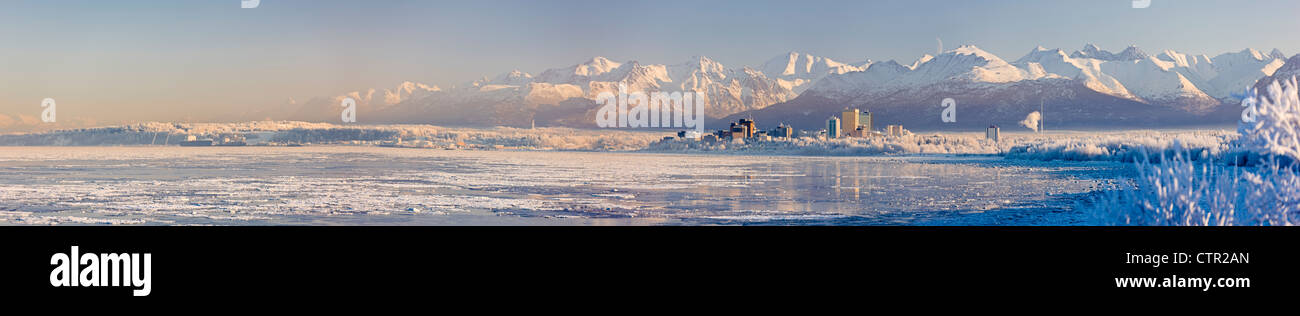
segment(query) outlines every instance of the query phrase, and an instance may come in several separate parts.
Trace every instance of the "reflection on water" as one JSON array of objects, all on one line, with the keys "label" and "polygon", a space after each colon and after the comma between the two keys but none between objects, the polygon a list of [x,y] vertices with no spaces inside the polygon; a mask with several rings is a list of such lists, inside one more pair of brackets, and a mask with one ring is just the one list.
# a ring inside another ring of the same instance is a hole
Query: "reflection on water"
[{"label": "reflection on water", "polygon": [[1069,209],[1075,198],[1114,177],[1120,166],[1102,163],[1054,163],[1006,161],[993,157],[810,157],[561,152],[457,151],[365,147],[231,148],[127,147],[87,148],[65,147],[14,147],[0,152],[0,224],[312,224],[517,225],[777,224],[842,225],[879,224],[1073,224],[1080,216]]}]

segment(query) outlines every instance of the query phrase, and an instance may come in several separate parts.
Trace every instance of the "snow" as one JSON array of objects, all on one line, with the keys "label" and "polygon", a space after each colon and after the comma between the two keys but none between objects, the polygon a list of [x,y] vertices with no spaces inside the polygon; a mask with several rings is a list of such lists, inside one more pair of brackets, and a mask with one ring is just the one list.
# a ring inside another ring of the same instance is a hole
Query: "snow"
[{"label": "snow", "polygon": [[[345,146],[311,147],[232,147],[217,151],[175,147],[24,147],[0,152],[0,224],[41,225],[279,225],[488,224],[517,223],[539,225],[574,223],[602,224],[792,225],[926,224],[960,217],[979,222],[983,216],[1026,204],[1049,215],[1068,211],[1069,203],[1057,196],[1083,193],[1101,183],[1081,169],[1107,173],[1110,167],[1083,163],[1006,163],[993,158],[908,157],[789,157],[662,154],[650,153],[457,151]],[[1002,224],[1069,224],[1081,219],[1033,216]],[[1061,172],[1077,173],[1062,180]],[[1001,177],[1018,181],[992,181]]]},{"label": "snow", "polygon": [[1193,112],[1204,110],[1209,106],[1218,105],[1218,101],[1200,90],[1182,74],[1173,70],[1174,63],[1150,57],[1149,58],[1129,61],[1114,61],[1101,64],[1102,72],[1111,75],[1122,83],[1128,91],[1137,97],[1155,104],[1176,104]]},{"label": "snow", "polygon": [[1239,162],[1256,163],[1272,159],[1280,159],[1283,164],[1300,162],[1300,98],[1297,98],[1297,84],[1296,77],[1281,82],[1275,81],[1270,84],[1267,91],[1260,95],[1254,122],[1239,124],[1239,132],[1242,136],[1233,143],[1240,157],[1234,159]]},{"label": "snow", "polygon": [[208,137],[224,134],[245,134],[250,144],[297,144],[301,143],[375,146],[394,141],[400,147],[417,147],[459,149],[490,149],[581,150],[623,151],[639,149],[662,137],[665,131],[588,130],[554,127],[526,129],[504,127],[490,128],[457,128],[426,125],[346,125],[285,121],[257,121],[240,123],[161,123],[155,122],[109,127],[67,130],[22,134],[0,135],[0,146],[51,146],[160,145],[166,143],[175,146],[189,135]]},{"label": "snow", "polygon": [[1132,186],[1110,191],[1092,201],[1090,210],[1097,224],[1115,225],[1300,225],[1300,159],[1300,98],[1295,77],[1284,82],[1271,82],[1266,97],[1259,101],[1258,112],[1253,123],[1242,123],[1238,130],[1240,137],[1224,142],[1224,150],[1193,152],[1176,146],[1155,156],[1142,152],[1142,159],[1136,159],[1137,176],[1132,180]]},{"label": "snow", "polygon": [[[1008,63],[995,55],[971,45],[967,45],[935,56],[926,55],[909,67],[880,67],[883,63],[870,64],[865,70],[826,75],[823,79],[813,82],[809,91],[834,103],[867,104],[874,106],[889,106],[899,104],[927,104],[937,95],[929,92],[941,91],[946,95],[985,95],[993,91],[1010,89],[1002,94],[1014,94],[1015,89],[1039,86],[1019,83],[1034,81],[1068,90],[1078,83],[1099,93],[1117,98],[1166,107],[1192,114],[1205,114],[1226,102],[1237,102],[1233,95],[1260,78],[1284,68],[1285,61],[1248,49],[1211,58],[1204,55],[1189,55],[1166,49],[1154,57],[1133,46],[1117,54],[1104,51],[1094,45],[1087,45],[1083,51],[1067,54],[1063,50],[1037,47],[1013,63]],[[883,105],[872,103],[883,99],[889,101]]]},{"label": "snow", "polygon": [[[360,90],[329,97],[319,97],[248,115],[247,119],[283,119],[328,122],[337,119],[338,103],[344,96],[357,99],[363,121],[374,123],[421,123],[524,126],[529,122],[482,114],[503,111],[516,111],[531,114],[546,106],[561,106],[572,112],[552,121],[538,120],[539,125],[591,127],[580,119],[583,105],[622,82],[635,90],[694,91],[707,95],[706,117],[721,118],[749,111],[760,111],[792,100],[809,91],[834,103],[863,104],[885,99],[891,104],[931,104],[932,92],[960,95],[1018,94],[1015,89],[1053,85],[1062,90],[1074,89],[1076,83],[1107,96],[1202,114],[1225,102],[1237,102],[1233,95],[1260,78],[1285,69],[1281,51],[1266,53],[1251,49],[1210,57],[1165,50],[1151,56],[1133,45],[1116,54],[1090,44],[1070,55],[1060,49],[1037,47],[1013,63],[970,44],[932,56],[925,54],[909,65],[893,61],[849,63],[800,52],[787,52],[753,68],[742,65],[725,66],[704,56],[695,56],[684,62],[664,64],[614,61],[600,56],[571,66],[548,69],[534,75],[518,69],[449,89],[407,81],[394,88]],[[821,111],[817,109],[776,109],[791,113]],[[1043,85],[1020,84],[1030,80]]]},{"label": "snow", "polygon": [[1026,71],[1011,65],[1000,58],[973,45],[966,45],[944,53],[918,66],[914,71],[907,74],[893,83],[904,85],[917,85],[952,79],[979,82],[1001,83],[1025,80],[1028,76]]},{"label": "snow", "polygon": [[871,62],[865,62],[862,66],[857,66],[839,62],[828,58],[795,52],[791,52],[785,55],[773,58],[766,62],[759,68],[766,77],[777,79],[785,88],[790,89],[796,93],[801,93],[809,87],[808,83],[815,82],[830,74],[842,74],[850,72],[865,70]]},{"label": "snow", "polygon": [[1050,160],[1102,161],[1133,161],[1142,159],[1145,153],[1156,153],[1191,152],[1196,159],[1208,159],[1217,157],[1229,151],[1227,143],[1238,137],[1234,132],[1219,130],[1190,130],[1188,131],[1136,131],[1109,133],[1081,133],[1065,137],[1057,136],[1047,136],[1026,141],[1018,141],[1003,153],[1006,158],[1017,159]]},{"label": "snow", "polygon": [[622,64],[608,59],[604,57],[597,56],[586,62],[575,65],[565,68],[559,68],[547,70],[538,75],[536,79],[541,82],[560,83],[571,83],[575,84],[590,80],[590,78],[607,73],[622,66]]},{"label": "snow", "polygon": [[[254,122],[234,124],[147,124],[59,133],[0,137],[0,141],[78,138],[130,140],[148,134],[249,131],[284,137],[307,137],[317,142],[364,146],[233,147],[216,150],[174,147],[16,147],[0,151],[0,173],[28,175],[0,177],[0,222],[15,224],[256,224],[444,222],[493,214],[543,221],[604,218],[714,224],[1077,224],[1086,219],[1095,224],[1285,224],[1294,222],[1292,211],[1262,212],[1271,209],[1292,210],[1300,181],[1291,167],[1279,167],[1278,160],[1255,158],[1249,166],[1223,165],[1241,152],[1255,153],[1253,157],[1296,157],[1300,105],[1291,82],[1268,93],[1283,102],[1262,105],[1259,124],[1241,126],[1240,131],[1184,130],[1003,132],[1001,142],[984,139],[982,133],[911,134],[901,137],[830,139],[804,138],[712,143],[679,140],[659,141],[662,132],[589,131],[560,128],[524,129],[471,129],[414,125],[352,126],[295,122]],[[462,142],[471,150],[434,150],[372,147],[366,137],[403,137],[404,144]],[[1134,162],[1140,172],[1133,181],[1112,181],[1123,165],[1114,162]],[[790,195],[810,187],[831,188],[836,198]],[[1064,212],[1090,196],[1097,198],[1078,212]],[[989,181],[1001,177],[1025,181]],[[567,153],[565,149],[599,151]]]},{"label": "snow", "polygon": [[1033,76],[1034,79],[1049,78],[1057,77],[1083,81],[1084,85],[1094,90],[1106,94],[1126,98],[1133,97],[1120,81],[1109,75],[1102,72],[1100,68],[1103,61],[1085,58],[1071,58],[1061,49],[1048,50],[1044,49],[1038,49],[1017,60],[1016,64],[1026,68],[1035,63],[1044,70],[1045,74],[1040,76]]},{"label": "snow", "polygon": [[1224,130],[1180,130],[1160,131],[1146,130],[1107,132],[1080,132],[1058,131],[1046,133],[1015,132],[1004,130],[1000,141],[988,141],[983,133],[948,133],[924,135],[913,134],[902,137],[849,138],[832,139],[810,138],[775,139],[768,141],[742,141],[713,143],[677,140],[654,142],[644,151],[776,155],[835,156],[861,156],[938,154],[1002,156],[1009,159],[1051,161],[1135,161],[1144,151],[1157,152],[1191,151],[1206,158],[1219,157],[1228,152],[1228,143],[1238,136],[1235,132]]}]

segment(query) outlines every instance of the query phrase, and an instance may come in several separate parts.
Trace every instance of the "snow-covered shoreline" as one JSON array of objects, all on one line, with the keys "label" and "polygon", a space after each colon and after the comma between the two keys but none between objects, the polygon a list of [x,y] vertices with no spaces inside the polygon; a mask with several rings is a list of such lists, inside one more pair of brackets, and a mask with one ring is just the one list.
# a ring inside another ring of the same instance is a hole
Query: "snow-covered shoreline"
[{"label": "snow-covered shoreline", "polygon": [[844,156],[910,155],[917,154],[990,155],[1018,159],[1045,160],[1070,160],[1133,161],[1142,151],[1157,152],[1191,151],[1205,157],[1219,156],[1228,150],[1227,144],[1237,137],[1237,131],[1210,130],[1051,131],[1043,133],[1021,132],[1005,132],[1000,142],[986,139],[982,133],[964,132],[916,134],[900,137],[824,139],[816,138],[779,138],[762,141],[709,142],[683,139],[663,139],[672,135],[671,131],[592,130],[555,127],[528,129],[503,127],[489,128],[447,127],[428,125],[344,125],[283,121],[261,121],[238,123],[145,123],[108,127],[62,130],[34,133],[0,135],[0,146],[72,146],[175,145],[189,136],[208,137],[229,134],[242,135],[252,145],[347,145],[484,150],[629,151],[660,153],[698,153],[752,155]]}]

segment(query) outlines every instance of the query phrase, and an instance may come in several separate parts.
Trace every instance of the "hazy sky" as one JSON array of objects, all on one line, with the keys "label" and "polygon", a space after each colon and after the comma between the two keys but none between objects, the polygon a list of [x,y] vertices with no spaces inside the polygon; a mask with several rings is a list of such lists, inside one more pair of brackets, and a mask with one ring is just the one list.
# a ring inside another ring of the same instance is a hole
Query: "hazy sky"
[{"label": "hazy sky", "polygon": [[1278,47],[1288,54],[1300,53],[1300,1],[1154,0],[1148,9],[1132,9],[1130,0],[1064,0],[764,1],[760,0],[618,1],[525,0],[521,1],[262,0],[259,9],[240,9],[239,0],[127,1],[4,0],[0,18],[0,126],[39,117],[42,98],[56,98],[60,123],[70,120],[108,122],[163,120],[210,121],[248,113],[258,107],[278,106],[290,97],[302,100],[317,96],[331,96],[371,87],[386,88],[407,80],[449,86],[517,69],[535,74],[549,68],[571,65],[598,56],[649,63],[679,63],[694,55],[706,55],[729,66],[756,65],[792,50],[849,62],[896,59],[905,64],[935,50],[940,37],[948,49],[971,43],[1011,61],[1039,45],[1076,51],[1088,42],[1116,52],[1133,43],[1153,54],[1165,49],[1212,55],[1252,47],[1266,52]]}]

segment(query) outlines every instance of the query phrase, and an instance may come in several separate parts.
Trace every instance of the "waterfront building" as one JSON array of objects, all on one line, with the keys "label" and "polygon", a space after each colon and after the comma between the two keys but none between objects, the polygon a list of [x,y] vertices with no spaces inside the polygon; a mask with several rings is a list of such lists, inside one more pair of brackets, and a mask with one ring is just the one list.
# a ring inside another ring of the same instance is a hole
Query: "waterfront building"
[{"label": "waterfront building", "polygon": [[892,137],[902,137],[904,133],[903,132],[904,130],[902,125],[887,125],[886,131],[886,135]]},{"label": "waterfront building", "polygon": [[987,128],[986,133],[986,138],[987,138],[994,141],[998,141],[1000,136],[1000,128],[995,125],[991,125]]},{"label": "waterfront building", "polygon": [[772,136],[777,137],[789,138],[793,136],[793,129],[789,126],[781,124],[773,131]]},{"label": "waterfront building", "polygon": [[842,137],[841,122],[838,117],[832,116],[827,122],[827,138],[838,138]]},{"label": "waterfront building", "polygon": [[860,110],[856,109],[846,109],[841,114],[840,118],[841,122],[840,130],[841,130],[839,134],[845,137],[852,137],[860,124],[861,114]]}]

